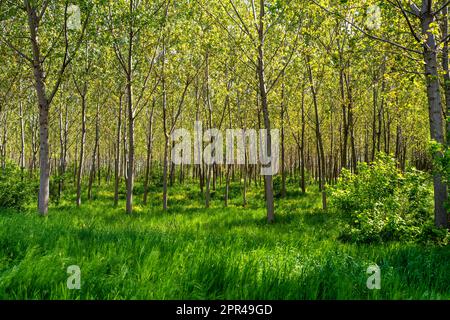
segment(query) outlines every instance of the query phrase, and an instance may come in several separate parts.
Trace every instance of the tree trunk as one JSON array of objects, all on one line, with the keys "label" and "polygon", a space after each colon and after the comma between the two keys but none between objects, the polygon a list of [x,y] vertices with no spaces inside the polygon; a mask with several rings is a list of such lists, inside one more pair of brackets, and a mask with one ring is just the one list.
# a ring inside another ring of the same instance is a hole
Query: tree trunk
[{"label": "tree trunk", "polygon": [[[442,114],[438,67],[437,56],[437,45],[435,37],[430,26],[435,20],[434,14],[431,11],[431,4],[430,0],[423,0],[422,5],[422,33],[428,37],[423,47],[423,56],[425,64],[425,69],[427,84],[427,93],[429,109],[429,115],[431,138],[439,143],[444,144],[444,140]],[[436,227],[447,227],[448,223],[447,210],[446,212],[445,203],[447,199],[447,188],[442,179],[441,174],[435,173],[433,178],[434,186],[435,223]],[[440,156],[435,154],[435,157]]]},{"label": "tree trunk", "polygon": [[[132,82],[131,75],[128,76],[127,83],[127,89],[128,111],[128,127],[129,131],[128,142],[128,155],[127,178],[127,186],[126,209],[126,213],[131,215],[133,208],[133,199],[134,177],[134,116],[132,100]],[[131,71],[131,61],[129,66]]]},{"label": "tree trunk", "polygon": [[[212,107],[210,98],[209,85],[209,58],[208,53],[206,53],[205,62],[206,60],[205,75],[205,98],[206,106],[208,110],[208,123],[209,129],[212,129]],[[211,178],[213,165],[207,163],[206,166],[207,170],[206,174],[205,205],[206,208],[209,208],[210,204],[210,192]],[[211,138],[210,143],[213,144],[213,138]],[[214,154],[211,154],[211,158],[214,157]]]},{"label": "tree trunk", "polygon": [[77,176],[77,192],[76,203],[78,207],[81,205],[81,183],[83,171],[84,153],[85,140],[86,132],[86,98],[84,94],[81,98],[82,102],[81,124],[82,124],[81,136],[80,147],[79,157],[78,161],[79,161]]},{"label": "tree trunk", "polygon": [[301,172],[301,189],[303,194],[306,194],[305,171],[305,151],[304,153],[305,145],[305,135],[306,125],[305,116],[304,99],[305,95],[304,91],[304,86],[302,86],[302,91],[301,112],[301,146],[300,150]]},{"label": "tree trunk", "polygon": [[89,179],[88,192],[88,199],[91,200],[92,198],[92,188],[93,182],[95,178],[95,172],[96,168],[95,167],[96,165],[97,155],[99,144],[99,129],[100,131],[99,124],[99,103],[97,103],[96,122],[95,136],[95,140],[94,149],[92,154],[91,167]]},{"label": "tree trunk", "polygon": [[23,107],[22,102],[19,102],[20,131],[21,143],[20,159],[21,179],[23,180],[24,175],[25,163],[25,133],[23,111]]},{"label": "tree trunk", "polygon": [[[449,58],[449,48],[448,41],[444,41],[444,46],[442,52],[442,62],[444,74],[444,87],[446,106],[446,114],[448,120],[450,117],[450,81]],[[442,30],[442,38],[447,40],[448,34],[448,7],[445,7],[442,12],[442,19],[443,23]],[[449,145],[450,139],[450,121],[447,120],[446,127],[447,132],[446,136],[447,146]]]},{"label": "tree trunk", "polygon": [[[65,128],[63,128],[63,122],[62,107],[60,107],[59,110],[59,125],[60,133],[59,137],[60,143],[60,148],[59,169],[58,190],[58,202],[61,196],[63,184],[62,179],[64,168],[63,169],[64,163],[64,153],[65,153],[64,149],[65,147],[64,142]],[[66,104],[66,108],[67,110],[67,106]]]},{"label": "tree trunk", "polygon": [[164,67],[165,59],[165,51],[166,49],[164,39],[163,41],[162,62],[161,81],[163,94],[162,95],[163,119],[164,143],[164,148],[163,171],[163,210],[166,211],[168,207],[167,191],[168,169],[168,159],[169,139],[170,137],[168,132],[167,115],[167,96],[165,82],[165,71]]},{"label": "tree trunk", "polygon": [[377,122],[377,118],[378,100],[378,94],[376,85],[376,80],[374,80],[373,89],[373,105],[372,126],[372,146],[371,161],[373,162],[375,158],[376,148],[376,144],[377,130],[376,126]]},{"label": "tree trunk", "polygon": [[153,135],[153,115],[155,104],[155,99],[153,99],[152,106],[150,113],[148,126],[147,143],[146,170],[145,168],[144,190],[143,204],[145,205],[147,204],[148,196],[148,187],[149,177],[151,170],[152,153]]},{"label": "tree trunk", "polygon": [[121,92],[119,99],[119,110],[117,120],[116,146],[115,165],[115,170],[114,193],[114,207],[117,207],[118,204],[119,194],[120,171],[121,155],[120,147],[121,143],[121,131],[122,109],[122,94]]},{"label": "tree trunk", "polygon": [[357,161],[358,161],[356,152],[355,131],[355,123],[353,109],[353,99],[350,80],[350,74],[348,77],[348,97],[349,101],[348,110],[348,122],[350,137],[351,148],[352,158],[352,164],[353,172],[357,173]]},{"label": "tree trunk", "polygon": [[45,76],[43,68],[40,50],[40,46],[38,42],[38,30],[39,18],[38,20],[36,9],[31,7],[27,0],[25,1],[28,17],[28,24],[30,35],[30,39],[32,47],[33,59],[33,71],[37,96],[39,105],[39,131],[40,151],[39,155],[40,171],[40,178],[38,202],[38,210],[41,215],[47,215],[48,211],[49,195],[49,167],[49,136],[48,132],[49,118],[49,102],[47,97],[45,84],[44,82]]},{"label": "tree trunk", "polygon": [[348,141],[348,137],[349,127],[347,117],[347,106],[345,93],[344,80],[344,71],[342,68],[340,71],[340,89],[342,102],[342,120],[343,134],[342,139],[341,162],[341,167],[343,168],[347,168],[347,155]]},{"label": "tree trunk", "polygon": [[281,97],[281,109],[280,113],[281,125],[281,172],[282,180],[281,193],[281,197],[284,198],[286,197],[286,178],[285,157],[285,131],[284,124],[285,104],[284,106],[285,101],[284,100],[285,93],[284,74],[283,76],[282,90]]},{"label": "tree trunk", "polygon": [[[271,147],[272,143],[271,138],[271,129],[269,112],[268,107],[267,92],[265,76],[264,51],[265,31],[264,27],[265,11],[265,4],[264,0],[260,0],[260,9],[259,20],[258,35],[259,39],[258,54],[258,60],[257,69],[259,81],[259,92],[261,100],[265,129],[267,130],[266,140],[267,155],[269,159],[271,156]],[[273,223],[275,218],[274,207],[273,182],[273,175],[265,175],[264,178],[265,192],[267,212],[267,219],[269,223]]]},{"label": "tree trunk", "polygon": [[309,59],[307,55],[306,59],[310,83],[310,88],[312,93],[315,112],[315,119],[316,125],[315,127],[317,143],[318,151],[318,160],[319,166],[318,164],[319,174],[319,186],[322,193],[322,204],[323,210],[327,210],[327,203],[325,186],[324,182],[326,174],[325,173],[325,161],[324,150],[320,126],[319,114],[318,110],[317,95],[314,83],[312,71]]}]

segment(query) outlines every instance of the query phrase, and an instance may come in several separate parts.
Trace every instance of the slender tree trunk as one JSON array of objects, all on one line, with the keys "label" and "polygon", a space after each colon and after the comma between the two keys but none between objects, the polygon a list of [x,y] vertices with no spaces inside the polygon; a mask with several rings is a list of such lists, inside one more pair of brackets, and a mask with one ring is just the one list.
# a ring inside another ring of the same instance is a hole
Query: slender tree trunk
[{"label": "slender tree trunk", "polygon": [[372,135],[372,146],[371,161],[374,161],[376,150],[377,127],[376,129],[377,122],[377,117],[378,111],[377,113],[378,105],[378,94],[376,85],[376,81],[374,81],[373,88],[373,106]]},{"label": "slender tree trunk", "polygon": [[168,207],[167,190],[168,192],[168,181],[167,183],[168,177],[168,156],[169,142],[169,138],[166,133],[164,148],[164,158],[163,163],[164,161],[163,168],[163,210],[166,211]]},{"label": "slender tree trunk", "polygon": [[77,181],[78,163],[78,140],[76,140],[75,143],[74,160],[73,178],[74,184],[75,189],[77,185]]},{"label": "slender tree trunk", "polygon": [[343,134],[342,139],[341,162],[341,167],[343,168],[347,168],[347,156],[348,140],[348,136],[349,128],[347,116],[347,106],[345,93],[344,80],[344,71],[342,68],[340,71],[340,89],[342,102],[342,122]]},{"label": "slender tree trunk", "polygon": [[[198,78],[196,78],[195,89],[195,94],[196,116],[196,122],[200,122],[200,93],[198,81]],[[197,159],[201,159],[202,154],[203,138],[203,132],[201,132],[199,137],[195,136],[195,141],[194,141],[196,149],[194,147],[194,153],[196,150],[196,155]],[[198,175],[200,191],[202,195],[204,191],[203,175],[202,172],[202,163],[198,163],[200,164],[195,164],[196,171]]]},{"label": "slender tree trunk", "polygon": [[118,203],[119,195],[120,170],[121,156],[121,152],[120,148],[121,142],[121,131],[122,109],[122,94],[121,92],[119,99],[119,110],[117,120],[117,124],[116,143],[115,148],[116,146],[115,163],[115,170],[114,193],[114,207],[117,207]]},{"label": "slender tree trunk", "polygon": [[148,187],[149,177],[151,170],[152,153],[153,135],[153,116],[155,104],[155,99],[153,99],[152,106],[150,113],[148,126],[147,143],[146,169],[145,173],[144,186],[144,193],[143,202],[145,206],[147,204],[148,196]]},{"label": "slender tree trunk", "polygon": [[[265,74],[264,53],[265,31],[264,25],[265,13],[265,4],[264,0],[260,0],[260,9],[259,20],[258,35],[259,39],[257,72],[259,80],[259,91],[264,120],[264,126],[267,131],[266,140],[267,156],[271,158],[271,148],[272,144],[271,137],[271,127],[268,107],[267,92]],[[273,223],[275,218],[274,207],[273,182],[273,175],[265,175],[264,178],[267,213],[267,219],[269,223]]]},{"label": "slender tree trunk", "polygon": [[[212,107],[210,99],[209,86],[209,58],[208,53],[206,53],[205,62],[206,60],[205,77],[205,99],[206,105],[208,109],[208,123],[209,129],[212,129]],[[206,182],[205,203],[205,207],[209,209],[210,203],[210,189],[212,169],[213,165],[207,163],[206,166],[207,170],[206,177]],[[213,139],[211,137],[210,143],[213,143]],[[213,153],[210,157],[214,157]]]},{"label": "slender tree trunk", "polygon": [[121,162],[122,160],[122,164],[121,166],[123,175],[125,180],[125,185],[128,178],[128,169],[127,171],[128,165],[128,135],[127,130],[128,132],[128,126],[126,101],[124,101],[125,105],[124,104],[123,117],[123,123],[122,128],[123,126],[122,139],[122,157]]},{"label": "slender tree trunk", "polygon": [[384,133],[385,133],[384,138],[385,136],[384,147],[385,151],[383,151],[387,154],[390,154],[391,152],[391,116],[389,112],[389,109],[386,109],[386,119],[384,120],[385,124],[384,123],[385,128]]},{"label": "slender tree trunk", "polygon": [[[126,209],[126,213],[131,215],[133,208],[133,199],[134,177],[134,116],[132,99],[132,79],[130,73],[127,82],[127,91],[128,113],[128,155],[127,178],[127,186]],[[129,70],[131,70],[131,60],[130,58],[129,66]]]},{"label": "slender tree trunk", "polygon": [[24,177],[25,161],[25,130],[24,126],[23,107],[22,102],[19,102],[19,109],[20,131],[21,141],[20,162],[21,176],[22,181]]},{"label": "slender tree trunk", "polygon": [[3,123],[2,122],[3,130],[2,137],[0,147],[0,157],[1,163],[0,165],[2,170],[5,170],[6,166],[6,157],[7,141],[8,139],[7,134],[8,122],[7,115],[8,117],[8,112],[6,109],[4,119],[5,120],[1,119]]},{"label": "slender tree trunk", "polygon": [[307,193],[306,192],[305,173],[305,135],[306,127],[305,114],[304,101],[305,95],[304,84],[302,87],[302,91],[301,112],[301,146],[300,150],[301,172],[301,189],[303,194]]},{"label": "slender tree trunk", "polygon": [[355,131],[355,123],[353,109],[353,97],[351,87],[350,79],[350,75],[348,75],[348,96],[349,100],[348,111],[348,121],[350,136],[351,149],[352,157],[352,167],[354,172],[357,173],[357,161],[358,161],[356,152]]},{"label": "slender tree trunk", "polygon": [[134,4],[133,0],[130,0],[129,4],[130,22],[128,36],[128,46],[127,69],[127,81],[126,85],[127,95],[128,117],[128,155],[127,178],[126,214],[131,214],[133,210],[133,200],[134,178],[134,156],[135,152],[134,139],[134,121],[133,98],[133,87],[132,83],[133,79],[133,43],[135,34],[134,33]]},{"label": "slender tree trunk", "polygon": [[397,124],[396,141],[395,158],[398,160],[400,160],[400,155],[402,143],[402,132],[400,124]]},{"label": "slender tree trunk", "polygon": [[[435,21],[435,17],[431,9],[431,0],[422,0],[422,16],[421,20],[422,26],[422,33],[427,36],[423,49],[424,66],[426,75],[427,85],[427,93],[429,109],[429,115],[431,138],[437,142],[443,144],[445,143],[444,139],[442,115],[441,100],[439,82],[439,78],[437,56],[437,45],[435,37],[431,29],[431,24]],[[447,186],[443,181],[440,173],[435,173],[433,178],[434,186],[435,221],[436,227],[447,227],[448,223],[447,210],[446,212],[445,203],[447,199]],[[435,155],[437,158],[439,155]]]},{"label": "slender tree trunk", "polygon": [[334,111],[332,107],[330,110],[330,149],[329,156],[328,171],[327,169],[328,173],[327,177],[330,184],[333,178],[333,168],[334,156],[333,154],[335,146],[334,135],[334,118],[333,120]]},{"label": "slender tree trunk", "polygon": [[[100,134],[99,132],[97,139],[97,157],[96,155],[97,161],[97,181],[99,187],[101,184],[101,166],[100,149]],[[100,114],[98,117],[98,121],[100,121],[99,116],[100,118]]]},{"label": "slender tree trunk", "polygon": [[85,142],[86,130],[86,99],[85,95],[82,95],[81,100],[82,100],[82,104],[81,123],[82,124],[81,135],[80,148],[79,157],[78,161],[79,161],[77,176],[77,192],[76,203],[78,207],[81,205],[81,182],[83,173],[84,151]]},{"label": "slender tree trunk", "polygon": [[[227,159],[226,170],[226,179],[225,194],[224,199],[225,197],[225,207],[229,206],[228,205],[230,186],[230,178],[232,167],[230,159]],[[228,108],[228,113],[229,129],[232,129],[231,109],[229,105],[230,102],[229,95],[227,95],[225,108]]]},{"label": "slender tree trunk", "polygon": [[315,111],[315,119],[316,125],[315,127],[317,143],[318,153],[318,157],[319,167],[318,165],[319,173],[319,182],[320,190],[322,193],[322,204],[323,210],[327,210],[327,203],[325,186],[324,182],[326,174],[325,171],[325,161],[324,150],[321,131],[320,128],[320,123],[318,107],[316,89],[314,83],[312,71],[309,59],[307,55],[306,59],[310,83],[310,87],[313,98],[313,102]]},{"label": "slender tree trunk", "polygon": [[164,148],[163,171],[163,210],[166,211],[168,207],[168,201],[167,196],[168,188],[167,184],[168,176],[168,159],[169,139],[170,137],[168,132],[167,115],[167,97],[165,79],[165,70],[164,66],[165,58],[165,51],[166,49],[164,39],[163,40],[162,62],[161,81],[163,94],[162,95],[163,119],[164,143]]},{"label": "slender tree trunk", "polygon": [[283,76],[282,91],[281,96],[282,94],[281,101],[281,109],[280,113],[281,125],[281,172],[282,180],[281,193],[281,197],[284,198],[286,197],[286,170],[285,163],[286,159],[285,154],[285,129],[284,125],[285,103],[284,98],[285,94],[285,90],[284,75]]},{"label": "slender tree trunk", "polygon": [[[450,81],[449,58],[449,46],[448,41],[444,41],[444,46],[442,52],[442,63],[444,74],[444,87],[446,106],[446,113],[447,119],[450,119]],[[445,7],[442,12],[442,19],[443,23],[442,30],[442,38],[447,40],[448,34],[448,7]],[[447,120],[446,126],[447,134],[447,146],[449,145],[450,139],[450,121]]]},{"label": "slender tree trunk", "polygon": [[88,192],[88,199],[91,200],[92,198],[92,188],[93,182],[95,178],[95,172],[96,168],[95,167],[96,165],[97,155],[99,144],[99,129],[100,131],[99,124],[99,103],[97,103],[96,121],[95,138],[94,149],[92,154],[91,167],[89,179]]},{"label": "slender tree trunk", "polygon": [[60,107],[59,110],[59,125],[60,133],[59,137],[60,141],[60,150],[59,169],[58,190],[58,202],[60,198],[61,197],[63,184],[62,179],[64,173],[63,170],[64,163],[63,165],[64,159],[64,142],[65,128],[63,128],[63,116],[62,107]]},{"label": "slender tree trunk", "polygon": [[225,195],[224,197],[225,201],[225,207],[229,206],[228,205],[229,196],[230,182],[230,173],[231,165],[227,164],[226,167],[226,178]]},{"label": "slender tree trunk", "polygon": [[383,61],[382,74],[381,97],[381,101],[379,110],[378,111],[378,122],[377,143],[377,152],[381,152],[381,137],[383,124],[384,112],[384,108],[385,100],[384,96],[385,88],[386,85],[384,77],[385,67],[385,60]]},{"label": "slender tree trunk", "polygon": [[38,30],[39,20],[37,14],[36,9],[31,7],[30,2],[24,1],[28,16],[28,24],[33,56],[33,71],[37,96],[39,105],[39,133],[40,149],[39,147],[40,178],[38,202],[38,207],[40,215],[47,215],[48,211],[49,195],[50,170],[49,157],[49,135],[48,131],[49,119],[49,103],[46,92],[45,81],[44,83],[45,76],[42,63],[40,48],[38,41]]}]

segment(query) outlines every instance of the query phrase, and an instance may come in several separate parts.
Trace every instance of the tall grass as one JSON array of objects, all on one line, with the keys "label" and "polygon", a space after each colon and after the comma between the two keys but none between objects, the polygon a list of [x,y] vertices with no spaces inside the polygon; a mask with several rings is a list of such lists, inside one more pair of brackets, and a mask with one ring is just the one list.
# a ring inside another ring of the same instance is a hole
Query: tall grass
[{"label": "tall grass", "polygon": [[[41,218],[31,209],[25,212],[0,211],[0,299],[450,299],[450,248],[397,243],[378,245],[343,244],[337,240],[341,226],[337,217],[332,213],[324,213],[319,208],[319,195],[314,190],[306,195],[291,192],[286,199],[278,199],[276,205],[276,224],[266,224],[262,189],[251,188],[246,208],[242,208],[239,185],[232,187],[229,207],[223,207],[222,190],[218,190],[213,196],[211,208],[205,210],[198,189],[193,186],[171,188],[169,212],[162,212],[161,195],[157,189],[152,190],[149,204],[144,206],[137,200],[134,215],[125,215],[123,201],[116,209],[112,207],[112,195],[106,191],[97,190],[93,201],[84,203],[77,209],[70,197],[61,200],[58,206],[52,206],[48,217]],[[375,262],[381,269],[381,290],[368,290],[366,268]],[[81,290],[69,290],[66,285],[69,265],[78,265],[81,269]]]}]

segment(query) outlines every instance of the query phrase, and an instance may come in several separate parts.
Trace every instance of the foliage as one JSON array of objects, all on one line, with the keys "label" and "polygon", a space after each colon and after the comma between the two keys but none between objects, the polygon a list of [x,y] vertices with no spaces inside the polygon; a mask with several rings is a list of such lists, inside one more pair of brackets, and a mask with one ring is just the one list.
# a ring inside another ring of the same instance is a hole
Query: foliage
[{"label": "foliage", "polygon": [[[430,145],[430,150],[432,154],[437,155],[433,157],[434,171],[437,173],[441,174],[442,180],[448,185],[450,181],[450,148],[446,145],[441,144],[436,142],[437,141],[432,141]],[[444,230],[436,228],[431,225],[425,230],[426,235],[425,239],[431,239],[435,242],[447,244],[450,243],[450,233],[448,230]],[[450,206],[450,199],[447,199],[446,208],[447,206],[447,213]],[[446,136],[449,140],[450,136]]]},{"label": "foliage", "polygon": [[36,184],[31,182],[26,179],[18,166],[15,163],[7,161],[4,169],[0,168],[0,208],[8,208],[21,209],[31,200],[31,196],[35,194],[36,190]]},{"label": "foliage", "polygon": [[344,215],[348,224],[347,228],[342,235],[342,239],[354,242],[381,242],[395,240],[403,240],[407,241],[418,240],[423,233],[425,227],[432,219],[431,209],[432,205],[431,192],[428,181],[428,175],[409,167],[403,174],[398,168],[395,159],[385,154],[379,154],[374,162],[370,164],[362,163],[358,164],[358,174],[353,174],[347,170],[343,171],[336,185],[331,188],[333,206]]},{"label": "foliage", "polygon": [[[432,223],[432,201],[428,175],[411,168],[401,173],[392,157],[380,154],[374,163],[356,165],[357,159],[371,159],[382,149],[388,154],[394,149],[402,170],[409,162],[421,170],[431,169],[427,146],[430,132],[440,132],[439,121],[428,121],[439,92],[431,93],[433,79],[448,87],[445,64],[440,63],[431,76],[424,78],[424,52],[435,52],[433,44],[423,51],[420,39],[437,40],[443,59],[447,53],[443,8],[437,1],[420,15],[402,9],[401,1],[357,0],[273,1],[133,1],[73,0],[70,5],[79,6],[82,29],[66,27],[66,18],[76,19],[63,1],[0,1],[0,54],[7,63],[0,64],[0,168],[6,159],[19,156],[26,175],[10,162],[0,174],[0,298],[207,298],[211,299],[416,298],[450,298],[448,278],[449,252],[437,246],[430,249],[422,244],[449,244],[449,231],[435,228]],[[268,226],[263,220],[265,199],[271,195],[262,189],[262,176],[248,175],[244,187],[244,166],[234,165],[225,209],[225,166],[217,165],[210,192],[211,206],[197,186],[209,169],[202,166],[203,175],[191,175],[192,166],[183,167],[186,178],[179,180],[180,166],[172,166],[170,149],[173,130],[192,127],[194,121],[202,121],[204,130],[209,129],[281,129],[283,160],[286,172],[286,195],[282,190],[282,175],[274,177],[276,224]],[[50,217],[18,214],[37,193],[38,174],[47,163],[43,159],[47,136],[50,147]],[[351,167],[358,175],[344,169],[337,185],[331,188],[332,204],[346,219],[321,211],[316,181],[334,180],[342,167]],[[383,268],[383,284],[391,290],[366,293],[364,268],[375,261]],[[67,264],[81,264],[84,290],[67,292],[65,285]],[[433,152],[440,154],[435,167],[450,183],[450,150],[435,143]],[[167,177],[163,168],[169,161],[169,210],[162,212],[161,196]],[[93,181],[91,199],[85,199],[92,164],[101,174]],[[120,201],[114,209],[112,190],[117,169]],[[124,177],[129,171],[136,184],[127,195]],[[123,215],[125,193],[130,205],[134,193],[133,214]],[[300,169],[305,169],[306,193],[300,193]],[[144,180],[148,185],[148,204],[142,205]],[[146,157],[151,155],[151,172],[146,180]],[[83,201],[75,207],[77,188]],[[389,242],[368,247],[360,243]],[[335,241],[340,237],[357,245]],[[58,168],[58,162],[65,163],[65,171]],[[427,33],[426,20],[433,20]]]},{"label": "foliage", "polygon": [[433,157],[435,171],[442,175],[444,181],[448,184],[450,181],[450,148],[447,146],[439,143],[433,140],[430,145],[430,149],[431,153],[438,156]]}]

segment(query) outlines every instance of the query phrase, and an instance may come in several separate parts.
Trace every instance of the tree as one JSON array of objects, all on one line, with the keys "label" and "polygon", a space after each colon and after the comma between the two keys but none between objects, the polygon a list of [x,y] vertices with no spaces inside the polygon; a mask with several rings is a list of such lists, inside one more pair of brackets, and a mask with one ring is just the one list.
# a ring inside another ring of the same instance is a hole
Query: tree
[{"label": "tree", "polygon": [[[148,44],[144,42],[143,27],[157,13],[161,7],[160,5],[152,6],[147,2],[143,3],[139,1],[129,0],[127,8],[119,4],[109,2],[109,9],[108,16],[111,35],[113,39],[113,46],[116,57],[125,77],[128,135],[127,173],[126,178],[127,193],[126,198],[126,213],[131,214],[133,210],[133,197],[135,166],[135,139],[134,135],[136,118],[143,108],[145,104],[142,100],[148,88],[148,82],[151,77],[155,60],[155,56],[157,51],[157,46],[155,46],[153,57],[148,64],[143,66],[149,71],[139,70],[136,69],[137,66],[141,67],[140,60],[143,57],[136,57],[136,53],[147,47]],[[137,95],[134,95],[134,85],[137,81],[138,74],[141,74],[141,85]],[[116,31],[122,27],[127,30],[125,38],[119,36]]]},{"label": "tree", "polygon": [[[21,29],[21,26],[16,26],[17,30],[7,32],[7,35],[2,36],[2,43],[5,44],[27,61],[32,68],[39,108],[40,172],[40,181],[38,203],[38,207],[40,215],[46,215],[48,211],[49,195],[50,170],[49,157],[49,113],[50,107],[55,96],[58,91],[66,69],[75,55],[78,49],[84,34],[89,18],[89,10],[87,14],[79,38],[71,52],[70,49],[70,38],[67,24],[68,16],[68,2],[66,1],[63,6],[49,6],[49,0],[41,1],[24,0],[22,5],[17,4],[14,13],[14,18],[20,24],[24,23],[24,17],[27,21],[30,50],[23,51],[18,47],[8,38],[12,38],[11,33]],[[52,17],[56,17],[53,21],[47,21],[51,25],[62,25],[64,46],[63,57],[58,71],[54,76],[54,82],[50,90],[47,89],[49,76],[45,70],[44,62],[53,54],[57,43],[61,40],[58,36],[57,41],[47,48],[42,47],[42,41],[40,36],[46,36],[40,32],[40,28],[43,24],[43,20],[48,19]],[[47,10],[56,10],[54,15],[46,14]],[[58,17],[63,17],[62,21]]]},{"label": "tree", "polygon": [[[423,65],[425,74],[429,116],[429,126],[431,139],[441,144],[445,144],[439,79],[439,67],[437,55],[439,48],[439,43],[436,36],[434,26],[438,16],[450,3],[446,1],[442,4],[437,4],[435,9],[432,0],[422,0],[420,8],[412,2],[410,5],[410,9],[406,9],[400,0],[395,1],[394,5],[403,17],[410,31],[412,40],[415,41],[415,46],[419,45],[422,50],[403,45],[379,36],[375,35],[370,31],[364,29],[341,15],[326,8],[314,0],[314,3],[327,12],[344,20],[352,27],[372,39],[381,42],[387,43],[396,48],[408,53],[413,53],[421,56],[423,60]],[[434,199],[435,225],[438,227],[448,227],[448,218],[445,203],[447,199],[447,187],[443,181],[440,173],[435,172],[433,177],[434,193]],[[442,43],[446,43],[449,39],[442,39]],[[436,152],[433,157],[441,157]],[[416,20],[419,27],[413,25]]]}]

